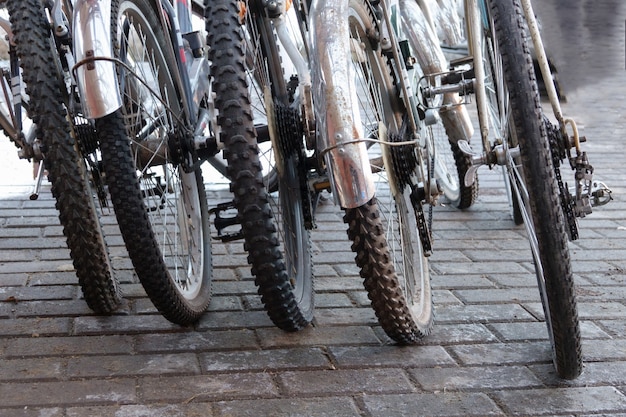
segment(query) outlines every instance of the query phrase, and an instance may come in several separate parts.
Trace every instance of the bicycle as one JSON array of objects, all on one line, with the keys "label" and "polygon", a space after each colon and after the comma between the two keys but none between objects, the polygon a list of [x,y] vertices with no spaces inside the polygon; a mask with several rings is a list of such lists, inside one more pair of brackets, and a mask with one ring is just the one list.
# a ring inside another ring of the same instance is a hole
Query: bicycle
[{"label": "bicycle", "polygon": [[[86,117],[93,122],[98,138],[110,196],[125,243],[139,279],[157,310],[170,321],[183,325],[195,323],[206,310],[211,296],[212,262],[209,212],[200,166],[223,150],[228,166],[224,171],[230,177],[234,200],[212,209],[219,240],[228,241],[243,238],[257,286],[270,316],[277,326],[290,332],[306,326],[313,316],[309,306],[293,295],[292,269],[288,270],[281,251],[281,236],[277,232],[262,180],[256,138],[249,129],[248,116],[237,105],[245,88],[243,72],[239,72],[242,58],[237,54],[241,37],[225,38],[218,28],[207,27],[213,65],[207,60],[203,39],[191,24],[192,4],[184,1],[118,0],[99,3],[97,8],[83,0],[65,6],[72,18],[73,54],[75,61],[72,72]],[[222,234],[225,226],[240,225],[240,233]],[[235,219],[221,216],[232,207],[238,211]],[[218,12],[208,1],[209,17]],[[225,88],[215,94],[213,86]]]},{"label": "bicycle", "polygon": [[[473,185],[479,165],[506,165],[516,223],[523,221],[529,234],[557,372],[563,378],[575,378],[582,370],[579,329],[567,239],[576,237],[576,218],[589,214],[591,206],[608,202],[611,193],[605,185],[591,182],[591,170],[572,121],[562,118],[553,83],[547,82],[558,127],[549,126],[541,111],[529,51],[524,39],[523,16],[533,23],[534,19],[529,1],[524,1],[524,15],[517,1],[465,1],[465,9],[471,55],[451,64],[459,69],[438,74],[427,73],[414,95],[406,76],[405,58],[396,36],[392,8],[384,1],[347,1],[332,6],[321,0],[312,4],[293,2],[301,34],[297,42],[290,38],[299,31],[285,32],[285,5],[276,1],[268,5],[248,2],[247,31],[253,53],[260,59],[250,58],[251,77],[265,94],[257,102],[263,103],[278,164],[287,164],[295,157],[299,171],[303,200],[313,191],[330,188],[343,209],[359,267],[379,322],[388,335],[400,343],[413,343],[429,332],[433,320],[426,256],[432,247],[423,205],[435,203],[439,191],[432,181],[434,173],[429,170],[432,143],[420,128],[424,117],[418,117],[421,103],[428,109],[437,108],[436,97],[447,94],[476,95],[483,153],[474,152],[465,140],[458,141],[459,149],[473,159],[465,177],[465,186]],[[401,259],[393,259],[388,249],[395,246],[380,224],[394,217],[387,214],[398,208],[401,240]],[[398,8],[410,41],[411,25],[421,8],[415,2],[399,1]],[[282,65],[274,31],[298,71],[290,83],[282,79]],[[566,157],[575,173],[575,196],[570,195],[557,169]],[[545,80],[552,79],[536,27],[531,31]],[[368,174],[370,162],[376,175],[392,193],[382,194]],[[392,211],[379,211],[376,198],[394,200]],[[373,111],[352,110],[374,96]],[[360,123],[368,116],[385,114],[387,119]],[[409,286],[397,280],[413,280],[416,264],[419,278]],[[410,206],[417,212],[415,220],[407,214]],[[572,126],[575,136],[570,140],[566,126]],[[421,45],[415,41],[409,43],[415,52]],[[312,78],[309,83],[307,63],[311,63]],[[497,131],[495,136],[488,134],[492,126]],[[416,249],[407,242],[421,242]],[[365,81],[359,88],[354,79]],[[376,154],[371,151],[382,143]],[[373,61],[376,65],[362,69]],[[389,134],[383,126],[391,126]]]},{"label": "bicycle", "polygon": [[[84,298],[89,307],[97,313],[108,314],[116,310],[121,302],[120,288],[112,264],[99,216],[102,209],[102,191],[100,174],[93,145],[94,135],[79,114],[73,112],[71,95],[66,87],[63,67],[67,68],[62,55],[55,54],[58,48],[63,48],[63,34],[57,39],[52,34],[40,1],[5,1],[10,18],[10,22],[2,17],[0,24],[7,34],[10,50],[9,71],[4,71],[1,80],[2,98],[0,108],[0,124],[7,137],[17,146],[19,158],[31,160],[38,166],[34,189],[30,196],[31,200],[37,199],[45,168],[52,185],[52,191],[67,244]],[[24,123],[27,118],[26,112],[33,123]]]},{"label": "bicycle", "polygon": [[[160,171],[161,177],[151,172],[143,179],[154,182],[140,189],[134,167],[128,166],[131,157],[126,124],[120,113],[106,118],[102,114],[112,111],[111,102],[119,98],[113,51],[112,39],[117,39],[117,14],[120,2],[101,2],[95,5],[82,1],[44,1],[32,0],[28,2],[9,2],[12,18],[25,23],[35,19],[38,31],[25,35],[30,42],[19,41],[16,45],[29,48],[27,53],[50,58],[37,61],[38,65],[24,68],[24,76],[41,76],[32,69],[43,67],[56,70],[55,79],[60,79],[63,87],[56,95],[48,90],[41,97],[47,99],[62,97],[58,105],[64,107],[80,146],[88,149],[93,159],[90,164],[92,179],[98,186],[97,194],[101,206],[113,205],[127,248],[144,288],[157,307],[167,318],[185,324],[200,317],[208,304],[210,292],[210,244],[207,216],[207,203],[201,178],[194,178],[196,172],[173,178],[167,170]],[[155,223],[155,231],[149,219],[150,213],[165,213],[167,209],[174,222],[164,216],[167,221],[162,227]],[[186,187],[181,198],[165,199],[182,181]],[[35,107],[33,113],[35,118],[45,114],[45,108]],[[65,126],[57,117],[48,119],[57,126]],[[196,211],[185,211],[185,218],[177,216],[179,205],[181,213],[189,207]],[[126,185],[124,175],[131,177],[132,181]],[[86,227],[83,234],[89,235],[94,232]],[[22,28],[27,34],[27,23]],[[34,106],[44,100],[36,100]],[[77,226],[85,225],[77,221]]]},{"label": "bicycle", "polygon": [[[428,205],[434,205],[447,186],[455,192],[457,204],[462,194],[467,208],[475,199],[476,184],[470,184],[465,194],[459,193],[458,169],[464,174],[468,167],[466,154],[456,153],[466,161],[465,169],[456,166],[452,172],[437,160],[438,153],[455,142],[444,139],[445,148],[437,148],[431,125],[439,124],[438,109],[426,109],[412,92],[417,80],[408,74],[432,71],[432,63],[424,59],[417,65],[407,46],[428,46],[433,52],[440,47],[424,24],[421,36],[400,40],[401,31],[410,32],[410,27],[392,24],[392,13],[401,14],[402,7],[389,8],[386,2],[355,0],[333,3],[322,1],[264,2],[251,0],[246,3],[244,28],[247,45],[247,66],[251,100],[256,122],[272,143],[274,170],[277,176],[277,197],[283,205],[295,208],[300,219],[298,226],[308,230],[314,227],[317,196],[323,190],[330,190],[345,213],[344,219],[365,287],[382,329],[398,343],[415,343],[431,331],[433,323],[430,277],[427,260],[432,248]],[[460,135],[453,139],[468,138],[463,126],[447,124]],[[443,106],[453,110],[451,94]],[[451,112],[448,120],[458,121]],[[412,17],[425,21],[422,15]],[[227,0],[219,3],[238,3]]]},{"label": "bicycle", "polygon": [[[565,379],[575,379],[582,371],[581,340],[574,282],[567,240],[578,239],[577,220],[591,213],[592,205],[606,204],[611,198],[610,191],[604,184],[592,180],[593,169],[580,145],[583,140],[579,135],[574,121],[563,116],[555,86],[539,33],[534,13],[529,0],[465,0],[466,33],[470,56],[453,63],[452,70],[438,75],[439,84],[425,87],[425,95],[431,97],[444,92],[455,91],[465,95],[473,94],[476,98],[482,151],[475,150],[466,143],[460,141],[460,147],[473,159],[473,166],[466,178],[468,183],[479,166],[503,166],[514,222],[525,226],[529,239],[557,375]],[[526,32],[531,36],[556,124],[545,115],[542,109]],[[560,172],[567,160],[574,174],[573,196]]]}]

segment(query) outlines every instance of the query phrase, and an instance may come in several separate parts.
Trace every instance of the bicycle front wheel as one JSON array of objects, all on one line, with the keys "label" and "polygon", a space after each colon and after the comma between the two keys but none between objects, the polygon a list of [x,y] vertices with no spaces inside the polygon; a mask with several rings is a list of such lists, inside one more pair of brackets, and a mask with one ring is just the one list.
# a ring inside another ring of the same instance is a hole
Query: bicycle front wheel
[{"label": "bicycle front wheel", "polygon": [[7,2],[18,55],[29,100],[29,115],[36,126],[37,137],[41,139],[45,153],[45,166],[48,170],[59,216],[84,297],[89,307],[97,313],[110,313],[116,309],[121,301],[120,289],[114,274],[105,239],[89,179],[89,175],[76,137],[69,132],[76,133],[76,129],[70,129],[67,109],[71,107],[62,80],[61,65],[48,20],[41,2],[37,0]]},{"label": "bicycle front wheel", "polygon": [[120,70],[120,82],[124,105],[122,110],[96,121],[109,188],[119,226],[137,275],[148,296],[161,314],[172,322],[183,325],[198,321],[210,302],[212,272],[210,234],[206,196],[200,169],[185,171],[184,167],[188,154],[183,143],[188,129],[181,120],[180,105],[172,71],[176,63],[158,16],[150,2],[145,0],[121,0],[117,9],[117,42],[120,60],[127,65]]},{"label": "bicycle front wheel", "polygon": [[[428,165],[421,162],[417,145],[389,146],[376,143],[368,148],[376,185],[376,198],[363,206],[345,210],[344,222],[348,223],[348,235],[353,242],[352,249],[356,254],[356,260],[373,308],[384,331],[394,340],[404,344],[415,343],[430,332],[433,324],[433,304],[427,255],[430,248],[430,239],[423,208],[423,180],[428,177]],[[362,136],[385,142],[399,142],[411,140],[403,104],[398,95],[390,62],[373,43],[372,33],[379,33],[370,5],[364,0],[351,0],[349,22],[350,42],[355,88],[359,98],[353,105],[357,105],[362,123]]]},{"label": "bicycle front wheel", "polygon": [[544,122],[532,60],[526,38],[525,22],[519,0],[489,0],[489,27],[485,32],[485,63],[492,127],[499,138],[509,138],[505,143],[511,152],[519,148],[519,157],[512,158],[510,151],[506,167],[514,197],[525,224],[535,264],[535,268],[549,334],[553,349],[555,367],[559,376],[566,379],[576,378],[582,371],[581,338],[577,310],[573,275],[568,246],[568,238],[551,151]]}]

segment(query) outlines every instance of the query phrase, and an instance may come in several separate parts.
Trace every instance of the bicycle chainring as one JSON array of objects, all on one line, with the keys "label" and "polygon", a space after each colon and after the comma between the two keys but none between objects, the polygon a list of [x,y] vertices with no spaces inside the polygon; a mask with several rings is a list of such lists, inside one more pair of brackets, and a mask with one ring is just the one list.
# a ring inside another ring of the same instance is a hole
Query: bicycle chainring
[{"label": "bicycle chainring", "polygon": [[99,143],[95,127],[86,118],[79,116],[75,116],[74,119],[73,129],[81,156],[89,168],[89,178],[99,200],[101,207],[108,207],[107,194],[103,179],[104,174],[101,163],[98,159],[96,152],[99,148]]},{"label": "bicycle chainring", "polygon": [[[410,198],[416,218],[417,226],[423,250],[427,257],[432,253],[432,247],[431,224],[432,215],[427,219],[424,210],[424,204],[426,200],[426,195],[424,187],[420,187],[416,182],[417,178],[415,174],[419,164],[414,145],[393,145],[388,147],[392,165],[391,172],[397,185],[399,192],[403,193],[407,186],[411,188]],[[388,135],[387,140],[391,143],[398,143],[404,141],[404,137],[396,132]]]},{"label": "bicycle chainring", "polygon": [[82,155],[89,155],[96,151],[99,147],[98,136],[94,126],[86,119],[79,116],[74,116],[74,130],[79,147]]},{"label": "bicycle chainring", "polygon": [[[410,198],[416,216],[417,226],[422,246],[425,256],[430,256],[432,253],[432,244],[431,225],[429,220],[427,220],[424,211],[424,190],[413,186]],[[432,212],[430,218],[432,220]]]}]

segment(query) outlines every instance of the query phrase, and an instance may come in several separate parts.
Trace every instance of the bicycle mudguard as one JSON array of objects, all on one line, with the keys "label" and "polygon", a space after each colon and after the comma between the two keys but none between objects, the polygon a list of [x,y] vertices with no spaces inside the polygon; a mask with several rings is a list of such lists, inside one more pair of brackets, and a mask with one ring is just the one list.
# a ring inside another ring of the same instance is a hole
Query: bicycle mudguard
[{"label": "bicycle mudguard", "polygon": [[352,60],[348,29],[348,1],[333,2],[330,8],[324,0],[313,2],[310,15],[312,20],[312,41],[311,66],[318,132],[318,149],[325,158],[333,193],[338,203],[344,208],[353,208],[361,206],[371,200],[375,193],[375,188],[367,149],[365,141],[366,135],[362,130],[359,111],[352,106],[357,100],[351,65]]},{"label": "bicycle mudguard", "polygon": [[453,0],[417,0],[417,2],[427,18],[429,23],[435,30],[443,44],[450,46],[456,46],[464,42],[463,27],[463,23],[460,16],[457,2]]},{"label": "bicycle mudguard", "polygon": [[111,2],[106,0],[76,0],[74,7],[73,30],[74,51],[76,63],[74,68],[84,113],[87,118],[96,119],[112,113],[122,106],[115,65],[111,59],[114,58],[111,39]]},{"label": "bicycle mudguard", "polygon": [[[399,0],[399,6],[405,35],[409,37],[409,42],[412,48],[412,52],[416,58],[424,74],[441,74],[448,71],[448,63],[442,51],[438,37],[428,17],[423,8],[428,6],[419,5],[422,1],[416,2],[412,0]],[[469,141],[473,134],[472,122],[466,107],[462,103],[458,93],[444,93],[442,105],[438,111],[450,140],[457,141],[461,139]]]}]

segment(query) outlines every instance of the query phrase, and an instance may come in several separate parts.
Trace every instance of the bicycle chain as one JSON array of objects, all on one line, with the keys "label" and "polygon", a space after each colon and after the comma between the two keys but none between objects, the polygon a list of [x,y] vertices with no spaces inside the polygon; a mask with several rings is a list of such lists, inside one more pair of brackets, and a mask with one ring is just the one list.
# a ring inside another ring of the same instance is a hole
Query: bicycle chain
[{"label": "bicycle chain", "polygon": [[[404,145],[402,146],[390,146],[390,153],[393,166],[393,174],[398,184],[399,189],[403,190],[405,186],[410,185],[412,181],[411,174],[417,169],[418,163],[417,157],[414,151],[414,145]],[[403,137],[398,134],[390,134],[387,140],[391,143],[403,141]]]},{"label": "bicycle chain", "polygon": [[559,190],[559,197],[564,216],[567,223],[569,238],[573,241],[579,238],[578,228],[576,220],[575,207],[575,202],[568,188],[564,182],[560,171],[561,161],[567,157],[567,151],[563,145],[561,132],[559,127],[550,122],[544,115],[544,124],[546,127],[547,135],[551,152],[555,174]]},{"label": "bicycle chain", "polygon": [[[413,208],[416,215],[417,227],[419,233],[422,246],[425,254],[430,254],[432,251],[432,239],[431,235],[432,217],[432,206],[430,206],[429,219],[426,218],[423,207],[423,202],[425,199],[425,192],[414,184],[414,180],[411,175],[418,167],[418,161],[417,156],[412,145],[404,146],[391,146],[390,153],[393,166],[393,173],[392,174],[398,183],[398,187],[401,193],[406,186],[410,186],[412,191],[410,197]],[[390,134],[388,138],[388,142],[401,142],[404,138],[398,134]]]}]

